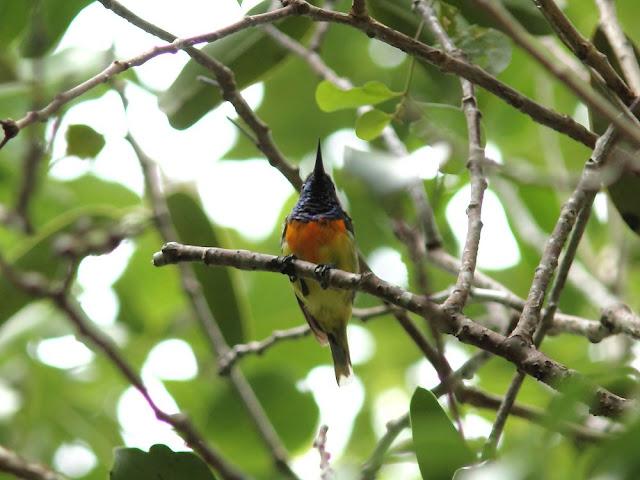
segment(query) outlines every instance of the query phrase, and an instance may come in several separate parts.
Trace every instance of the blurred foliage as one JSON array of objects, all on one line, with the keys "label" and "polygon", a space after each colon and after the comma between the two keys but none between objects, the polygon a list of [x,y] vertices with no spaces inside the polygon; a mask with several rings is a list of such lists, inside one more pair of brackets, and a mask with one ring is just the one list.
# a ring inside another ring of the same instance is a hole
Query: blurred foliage
[{"label": "blurred foliage", "polygon": [[[163,242],[153,225],[147,201],[125,186],[102,177],[93,160],[113,153],[114,138],[101,130],[100,124],[60,123],[50,118],[45,125],[31,125],[0,152],[0,253],[20,270],[37,272],[56,282],[68,272],[68,242],[83,252],[108,244],[123,225],[136,224],[139,231],[127,242],[132,252],[116,282],[102,288],[117,301],[114,323],[103,327],[138,371],[144,369],[151,350],[165,339],[178,338],[190,344],[199,365],[195,379],[162,379],[162,385],[211,442],[235,464],[259,480],[280,478],[236,393],[218,372],[207,339],[194,319],[176,268],[154,269],[149,260]],[[448,252],[456,254],[461,250],[447,205],[470,181],[465,167],[468,147],[458,79],[400,52],[389,53],[380,42],[344,25],[331,25],[318,53],[338,75],[349,79],[355,87],[347,92],[320,80],[302,59],[287,52],[259,28],[248,28],[202,49],[233,69],[240,89],[261,82],[265,93],[256,110],[287,159],[297,164],[313,153],[318,138],[334,141],[347,131],[370,142],[371,152],[353,148],[325,153],[334,160],[333,175],[352,215],[361,252],[367,257],[384,247],[399,253],[408,274],[408,289],[418,292],[417,269],[391,227],[390,217],[417,220],[407,188],[406,162],[387,153],[379,134],[387,126],[393,127],[411,153],[424,145],[446,144],[450,153],[436,177],[422,179]],[[527,479],[638,478],[639,465],[634,449],[640,439],[638,418],[621,418],[607,441],[594,445],[553,432],[561,422],[589,420],[580,402],[583,393],[578,385],[559,396],[529,377],[525,381],[517,401],[546,411],[545,426],[510,417],[496,463],[469,466],[488,432],[474,432],[463,439],[456,432],[446,409],[426,389],[422,356],[390,315],[363,322],[352,320],[372,336],[372,356],[354,366],[365,396],[348,438],[335,440],[347,446],[330,460],[339,478],[346,478],[370,456],[382,432],[379,424],[397,417],[396,405],[387,409],[385,400],[394,395],[404,399],[400,409],[411,412],[414,456],[389,454],[379,478],[398,478],[393,461],[409,461],[428,478],[471,478],[484,472],[492,478]],[[0,410],[0,443],[29,458],[51,465],[61,444],[80,443],[92,451],[98,461],[82,480],[147,478],[185,467],[170,478],[214,478],[195,456],[156,445],[148,452],[123,448],[125,427],[118,422],[118,402],[128,385],[100,353],[82,367],[60,368],[47,364],[37,350],[43,340],[76,334],[64,317],[48,302],[36,301],[0,277],[0,398],[16,398],[17,409]],[[88,0],[0,0],[0,119],[18,118],[101,71],[114,59],[114,51],[93,51],[78,47],[57,50],[60,39]],[[489,187],[502,198],[506,182],[543,237],[552,230],[567,192],[556,186],[558,178],[575,178],[590,155],[589,149],[536,123],[480,88],[477,93],[487,142],[499,152],[506,171],[526,167],[548,182],[509,177],[490,179]],[[280,343],[263,354],[244,357],[239,363],[288,451],[294,456],[315,455],[310,445],[326,415],[309,383],[309,372],[330,362],[329,354],[310,337]],[[257,340],[304,322],[286,277],[266,273],[193,267],[208,305],[230,344]],[[572,93],[533,62],[468,1],[447,0],[438,4],[442,24],[469,58],[531,98],[582,121],[583,108]],[[579,256],[588,271],[635,309],[639,309],[640,248],[613,207],[606,217],[592,217]],[[637,350],[629,339],[616,337],[594,346],[581,336],[559,335],[545,339],[542,351],[622,396],[632,396],[638,391]],[[268,237],[255,240],[213,222],[196,188],[167,179],[169,213],[181,242],[278,253],[281,223],[277,221]],[[172,127],[185,130],[224,102],[216,87],[197,78],[212,75],[190,59],[166,91],[154,91],[130,70],[118,77],[153,92]],[[488,273],[522,297],[526,296],[540,255],[529,233],[518,228],[522,214],[511,201],[502,202],[521,257],[517,265]],[[367,0],[371,15],[408,35],[439,46],[406,1]],[[475,387],[503,396],[515,372],[510,363],[494,357],[475,375]],[[27,234],[12,216],[22,190],[26,158],[40,151],[28,210],[33,232]],[[506,7],[537,37],[552,32],[531,0],[503,0]],[[597,319],[599,310],[576,286],[567,286],[559,304],[564,312]],[[585,36],[592,35],[599,18],[592,2],[566,2],[566,13]],[[640,14],[638,2],[618,2],[619,16],[631,40],[640,41],[635,21]],[[280,30],[307,43],[314,28],[308,19],[293,17],[277,24]],[[69,180],[50,173],[69,156],[85,158],[86,173]],[[239,161],[260,155],[250,138],[240,134],[224,159]],[[427,262],[425,267],[432,292],[450,287],[454,278]],[[104,96],[113,86],[106,82],[63,107],[62,115],[79,103]],[[495,319],[483,304],[471,304],[465,313],[494,327]],[[455,360],[472,355],[476,350],[447,338],[446,347]],[[461,413],[493,422],[496,412],[464,405]],[[358,295],[357,308],[379,305],[371,296]],[[294,194],[282,205],[279,218],[284,218],[297,199]],[[71,290],[83,306],[84,285],[77,281]],[[351,3],[340,0],[335,9],[347,11]],[[258,203],[265,189],[245,201]],[[375,105],[375,109],[363,114],[356,107]],[[419,318],[413,318],[427,336],[430,332]],[[635,209],[639,204],[632,188],[629,198]],[[262,2],[253,11],[265,11],[269,2]],[[201,155],[196,146],[184,156]],[[204,161],[215,160],[205,151]]]}]

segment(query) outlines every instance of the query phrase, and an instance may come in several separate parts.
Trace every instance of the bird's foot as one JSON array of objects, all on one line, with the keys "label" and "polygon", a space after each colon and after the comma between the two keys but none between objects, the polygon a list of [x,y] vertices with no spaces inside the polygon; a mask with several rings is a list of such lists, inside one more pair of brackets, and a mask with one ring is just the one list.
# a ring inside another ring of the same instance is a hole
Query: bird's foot
[{"label": "bird's foot", "polygon": [[330,270],[336,268],[336,264],[318,264],[314,270],[314,273],[320,284],[322,289],[327,289],[328,287],[329,276]]},{"label": "bird's foot", "polygon": [[286,274],[289,278],[290,282],[294,282],[298,279],[293,266],[293,261],[297,259],[296,255],[291,254],[284,256],[278,258],[281,273]]}]

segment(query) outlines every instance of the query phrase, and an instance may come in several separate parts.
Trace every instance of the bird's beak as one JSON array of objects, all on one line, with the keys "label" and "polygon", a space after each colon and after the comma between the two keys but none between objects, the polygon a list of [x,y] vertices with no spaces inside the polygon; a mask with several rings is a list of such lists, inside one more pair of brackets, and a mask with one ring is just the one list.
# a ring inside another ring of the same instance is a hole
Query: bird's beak
[{"label": "bird's beak", "polygon": [[318,141],[317,150],[316,163],[315,161],[314,174],[315,178],[321,178],[324,173],[325,173],[323,165],[322,157],[321,152],[321,144],[319,139]]}]

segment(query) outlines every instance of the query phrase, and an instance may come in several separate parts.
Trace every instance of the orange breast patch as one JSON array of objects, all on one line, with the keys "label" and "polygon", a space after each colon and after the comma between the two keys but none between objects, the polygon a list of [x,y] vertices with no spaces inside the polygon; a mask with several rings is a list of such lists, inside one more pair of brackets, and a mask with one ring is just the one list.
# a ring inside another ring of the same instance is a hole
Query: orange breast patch
[{"label": "orange breast patch", "polygon": [[315,263],[319,263],[320,248],[331,244],[340,236],[345,234],[346,230],[345,222],[341,219],[335,220],[324,220],[305,222],[294,220],[290,221],[287,226],[285,237],[286,242],[291,250],[298,258]]}]

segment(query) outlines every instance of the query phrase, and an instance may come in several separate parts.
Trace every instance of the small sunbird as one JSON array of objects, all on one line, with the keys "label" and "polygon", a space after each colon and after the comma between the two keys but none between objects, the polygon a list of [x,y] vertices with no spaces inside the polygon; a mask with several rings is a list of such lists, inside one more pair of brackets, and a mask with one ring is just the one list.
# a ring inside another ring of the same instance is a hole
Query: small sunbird
[{"label": "small sunbird", "polygon": [[292,278],[295,296],[307,322],[319,343],[324,346],[329,345],[332,353],[336,379],[339,385],[352,374],[351,363],[346,328],[351,315],[354,296],[354,291],[331,288],[324,284],[322,278],[332,267],[350,272],[357,273],[359,269],[358,257],[352,221],[341,205],[331,178],[325,173],[319,141],[314,170],[304,181],[298,201],[286,219],[281,241],[282,253],[320,265],[317,272],[320,281],[304,278]]}]

